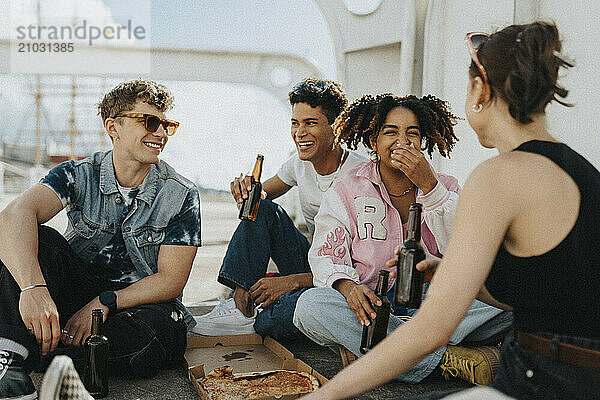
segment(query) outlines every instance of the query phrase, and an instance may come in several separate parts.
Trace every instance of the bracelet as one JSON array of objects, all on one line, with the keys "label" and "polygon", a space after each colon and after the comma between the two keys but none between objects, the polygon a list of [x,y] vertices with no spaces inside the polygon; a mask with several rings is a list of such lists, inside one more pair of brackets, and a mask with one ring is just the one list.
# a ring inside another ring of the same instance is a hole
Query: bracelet
[{"label": "bracelet", "polygon": [[21,292],[23,292],[27,290],[39,287],[46,287],[47,289],[47,285],[45,284],[34,284],[21,289]]}]

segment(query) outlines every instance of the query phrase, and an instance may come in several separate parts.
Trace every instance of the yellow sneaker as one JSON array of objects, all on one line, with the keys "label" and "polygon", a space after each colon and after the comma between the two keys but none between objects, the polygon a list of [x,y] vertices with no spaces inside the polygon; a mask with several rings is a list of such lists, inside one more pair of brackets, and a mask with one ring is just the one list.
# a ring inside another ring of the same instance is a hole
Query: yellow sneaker
[{"label": "yellow sneaker", "polygon": [[499,358],[499,351],[496,347],[490,346],[467,347],[448,345],[444,356],[444,360],[440,365],[444,378],[448,380],[452,377],[463,379],[477,385],[487,385],[493,382],[497,370]]}]

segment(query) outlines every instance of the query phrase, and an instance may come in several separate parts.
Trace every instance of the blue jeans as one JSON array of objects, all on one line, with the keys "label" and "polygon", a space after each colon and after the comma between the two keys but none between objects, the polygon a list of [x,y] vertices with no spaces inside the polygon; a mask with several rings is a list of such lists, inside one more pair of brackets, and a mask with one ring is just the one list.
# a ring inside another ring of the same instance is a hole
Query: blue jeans
[{"label": "blue jeans", "polygon": [[[359,350],[363,328],[342,294],[333,288],[320,287],[307,290],[298,300],[294,317],[294,324],[307,336],[320,345],[332,347],[337,350],[337,345],[342,345],[358,356],[362,355]],[[453,345],[465,342],[484,342],[488,339],[495,338],[509,330],[513,322],[512,313],[495,308],[476,300],[471,306],[466,315],[451,337],[449,344]],[[419,382],[429,375],[439,363],[447,348],[443,346],[427,356],[407,372],[396,378],[399,380],[412,383]],[[388,326],[388,335],[402,324],[402,320],[394,315],[390,315]]]},{"label": "blue jeans", "polygon": [[[256,221],[241,221],[235,232],[228,246],[218,277],[218,282],[233,289],[237,286],[247,290],[266,274],[269,259],[272,258],[282,276],[300,273],[311,273],[308,261],[308,252],[310,245],[307,239],[295,226],[293,222],[282,207],[269,200],[261,200]],[[277,340],[285,338],[291,339],[302,335],[294,325],[292,319],[298,297],[307,289],[303,288],[285,293],[276,303],[259,312],[254,325],[255,331],[263,336],[269,335]]]},{"label": "blue jeans", "polygon": [[[530,400],[540,400],[567,399],[578,400],[600,398],[600,372],[570,365],[531,352],[521,347],[515,340],[513,336],[509,335],[502,348],[498,371],[493,386],[502,392],[519,399]],[[537,334],[549,338],[556,337],[559,341],[600,351],[600,340],[587,339],[569,336]],[[534,372],[528,374],[528,370]]]}]

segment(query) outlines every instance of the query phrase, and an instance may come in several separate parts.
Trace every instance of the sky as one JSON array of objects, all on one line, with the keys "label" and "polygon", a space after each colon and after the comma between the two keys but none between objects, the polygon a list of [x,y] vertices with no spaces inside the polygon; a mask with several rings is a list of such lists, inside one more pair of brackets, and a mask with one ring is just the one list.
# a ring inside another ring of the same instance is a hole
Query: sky
[{"label": "sky", "polygon": [[[333,42],[324,18],[314,0],[285,1],[281,0],[180,0],[176,2],[163,0],[134,0],[125,2],[114,0],[40,0],[40,14],[42,25],[62,26],[67,25],[79,26],[84,22],[101,27],[124,25],[131,19],[134,26],[143,26],[145,34],[143,40],[123,39],[118,44],[146,47],[282,53],[302,56],[315,65],[324,77],[335,79],[335,60]],[[211,82],[164,82],[175,95],[175,107],[168,115],[182,123],[176,135],[170,139],[162,157],[184,175],[205,187],[228,190],[231,179],[243,172],[249,172],[258,153],[265,154],[264,176],[269,178],[294,151],[289,129],[290,107],[267,91],[254,86]],[[0,134],[17,142],[35,131],[34,77],[11,73],[0,76],[0,117],[4,122]],[[75,102],[77,130],[99,133],[82,144],[82,136],[76,139],[77,146],[110,147],[109,141],[101,138],[102,123],[96,115],[95,105],[104,91],[118,83],[121,78],[87,78],[79,76],[75,81],[79,88]],[[43,77],[42,123],[48,130],[69,131],[71,111],[70,77]],[[37,24],[37,0],[8,0],[9,6],[0,11],[0,16],[12,23],[0,26],[0,38],[14,38],[16,27]],[[112,46],[115,41],[99,38],[92,45]]]}]

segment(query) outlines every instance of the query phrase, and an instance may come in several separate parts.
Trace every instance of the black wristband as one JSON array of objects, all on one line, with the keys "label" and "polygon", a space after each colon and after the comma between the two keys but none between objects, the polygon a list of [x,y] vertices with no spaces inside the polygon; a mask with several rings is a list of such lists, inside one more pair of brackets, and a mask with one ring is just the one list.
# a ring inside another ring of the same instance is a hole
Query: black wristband
[{"label": "black wristband", "polygon": [[108,307],[108,315],[110,315],[116,312],[117,310],[117,297],[115,292],[113,291],[105,291],[101,293],[100,292],[99,299],[100,303]]}]

